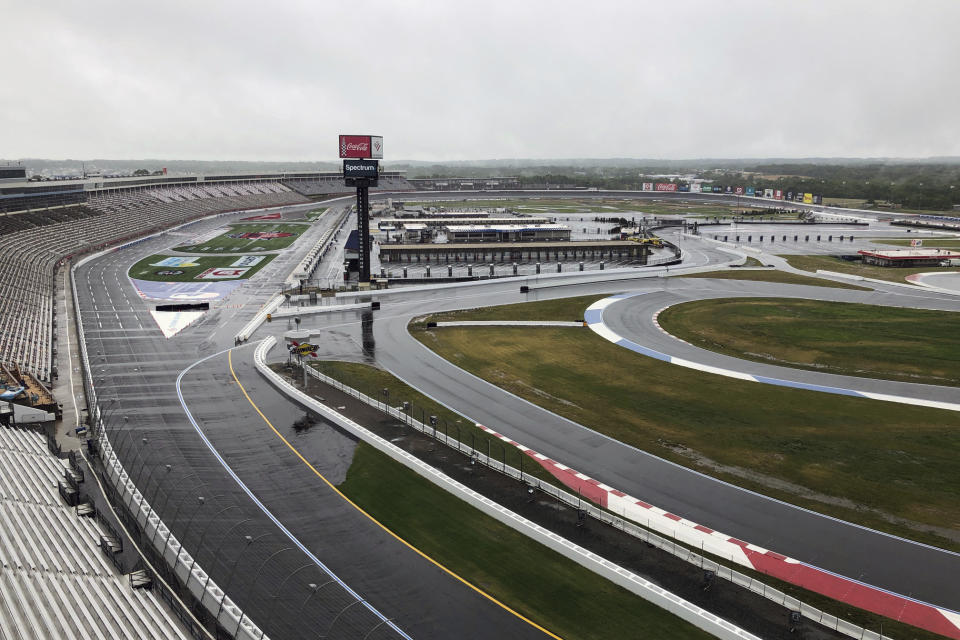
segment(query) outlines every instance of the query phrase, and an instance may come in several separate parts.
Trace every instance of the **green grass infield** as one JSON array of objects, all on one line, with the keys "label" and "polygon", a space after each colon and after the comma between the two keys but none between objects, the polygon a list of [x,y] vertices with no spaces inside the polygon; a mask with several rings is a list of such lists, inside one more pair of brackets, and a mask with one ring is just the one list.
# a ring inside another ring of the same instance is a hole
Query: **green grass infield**
[{"label": "green grass infield", "polygon": [[[225,280],[246,279],[251,277],[275,258],[275,254],[251,256],[234,255],[216,256],[179,256],[155,255],[142,259],[130,268],[129,277],[141,280],[167,282],[198,282],[208,280]],[[224,270],[219,273],[211,270]]]},{"label": "green grass infield", "polygon": [[238,253],[275,251],[288,247],[310,228],[303,223],[265,223],[240,223],[228,225],[228,231],[199,244],[176,247],[174,251],[202,253]]}]

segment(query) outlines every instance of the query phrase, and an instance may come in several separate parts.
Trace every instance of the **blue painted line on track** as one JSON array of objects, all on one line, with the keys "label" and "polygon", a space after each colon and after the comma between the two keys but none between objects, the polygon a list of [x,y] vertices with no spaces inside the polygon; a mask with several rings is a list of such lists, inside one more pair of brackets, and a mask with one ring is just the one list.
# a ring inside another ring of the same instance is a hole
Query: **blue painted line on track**
[{"label": "blue painted line on track", "polygon": [[842,388],[819,385],[807,383],[797,382],[751,374],[754,379],[758,382],[779,386],[815,391],[830,393],[834,394],[865,398],[866,396],[858,391]]},{"label": "blue painted line on track", "polygon": [[176,379],[176,391],[182,407],[190,422],[206,446],[230,476],[263,513],[284,533],[293,544],[302,551],[322,570],[332,579],[380,620],[395,631],[406,640],[414,640],[403,631],[391,620],[385,616],[358,594],[332,571],[286,528],[255,495],[233,470],[213,445],[199,426],[188,408],[182,393],[181,384],[182,379],[190,370],[206,361],[229,352],[232,348],[218,352],[195,362],[183,370]]}]

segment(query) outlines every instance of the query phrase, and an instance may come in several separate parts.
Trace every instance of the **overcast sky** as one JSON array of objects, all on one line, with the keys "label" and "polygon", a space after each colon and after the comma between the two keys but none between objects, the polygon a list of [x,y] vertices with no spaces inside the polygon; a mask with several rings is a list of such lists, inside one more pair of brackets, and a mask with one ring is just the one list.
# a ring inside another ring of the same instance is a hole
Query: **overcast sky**
[{"label": "overcast sky", "polygon": [[641,157],[645,158],[960,155],[960,1],[750,0],[645,2],[487,0],[482,2],[258,1],[166,0],[143,2],[0,0],[0,38],[5,56],[0,79],[0,157],[297,160],[335,160],[337,133],[383,134],[386,159],[446,160],[501,158]]}]

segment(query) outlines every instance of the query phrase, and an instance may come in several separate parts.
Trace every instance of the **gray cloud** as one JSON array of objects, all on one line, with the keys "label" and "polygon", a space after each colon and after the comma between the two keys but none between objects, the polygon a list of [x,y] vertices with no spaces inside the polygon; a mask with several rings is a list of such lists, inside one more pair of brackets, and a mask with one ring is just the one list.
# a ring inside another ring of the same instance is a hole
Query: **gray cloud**
[{"label": "gray cloud", "polygon": [[925,0],[909,3],[816,0],[797,2],[683,0],[675,2],[277,2],[18,2],[3,0],[0,36],[6,52],[0,106],[0,156],[300,160],[332,160],[340,132],[382,133],[388,158],[436,160],[519,157],[894,156],[960,155],[960,82],[960,4],[952,0]]}]

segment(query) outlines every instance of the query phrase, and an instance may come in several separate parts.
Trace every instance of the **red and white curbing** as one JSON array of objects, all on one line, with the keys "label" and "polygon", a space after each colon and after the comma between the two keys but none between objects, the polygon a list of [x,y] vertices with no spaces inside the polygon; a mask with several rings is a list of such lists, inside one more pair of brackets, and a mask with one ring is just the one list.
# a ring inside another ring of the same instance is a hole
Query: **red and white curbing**
[{"label": "red and white curbing", "polygon": [[853,606],[954,639],[960,640],[960,613],[940,608],[829,572],[735,538],[690,521],[626,494],[559,463],[477,422],[478,428],[515,447],[534,460],[571,490],[615,514],[698,549]]}]

